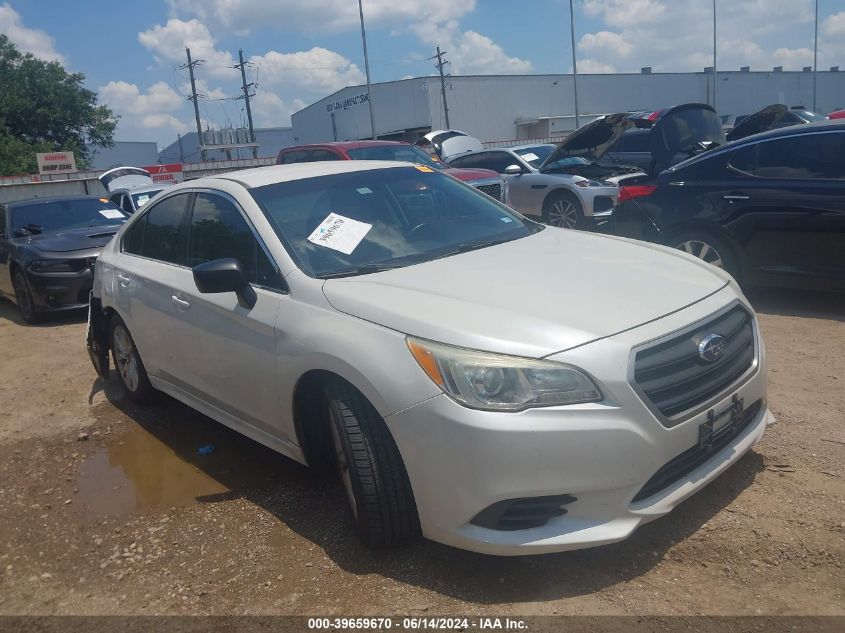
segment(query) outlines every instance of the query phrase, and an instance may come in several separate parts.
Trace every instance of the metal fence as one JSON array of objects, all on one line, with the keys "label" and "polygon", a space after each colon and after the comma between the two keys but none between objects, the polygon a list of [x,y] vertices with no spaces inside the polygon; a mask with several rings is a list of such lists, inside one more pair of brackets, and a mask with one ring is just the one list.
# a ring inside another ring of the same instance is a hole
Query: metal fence
[{"label": "metal fence", "polygon": [[558,144],[566,138],[566,135],[557,136],[544,138],[518,139],[490,141],[482,142],[483,148],[511,147],[519,145],[538,144]]}]

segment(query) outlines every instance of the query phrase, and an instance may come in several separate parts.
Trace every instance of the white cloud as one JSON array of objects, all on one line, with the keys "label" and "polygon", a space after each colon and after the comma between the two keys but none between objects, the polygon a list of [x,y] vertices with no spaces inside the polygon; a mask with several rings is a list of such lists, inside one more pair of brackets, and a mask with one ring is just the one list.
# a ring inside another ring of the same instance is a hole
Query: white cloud
[{"label": "white cloud", "polygon": [[54,39],[45,32],[40,30],[28,28],[22,25],[21,16],[7,3],[3,3],[0,7],[0,32],[7,36],[12,43],[23,52],[28,52],[37,58],[47,61],[56,61],[64,65],[67,59],[56,51]]},{"label": "white cloud", "polygon": [[[282,3],[278,0],[169,0],[172,13],[176,16],[193,16],[207,22],[245,33],[257,25],[272,24],[279,29],[303,33],[324,32],[336,32],[357,27],[359,23],[358,3],[353,0],[286,0]],[[476,0],[365,0],[364,5],[365,25],[374,27],[402,25],[412,22],[427,22],[442,23],[462,17],[476,8]]]},{"label": "white cloud", "polygon": [[160,145],[168,143],[176,133],[184,133],[190,129],[188,124],[176,117],[186,100],[161,80],[152,85],[146,92],[142,92],[137,85],[123,81],[111,81],[98,89],[100,100],[121,116],[118,126],[118,135],[124,140],[134,140],[154,136]]},{"label": "white cloud", "polygon": [[269,51],[263,55],[254,56],[250,58],[262,85],[298,91],[321,93],[329,93],[346,86],[362,83],[366,78],[357,65],[338,53],[321,47],[315,47],[309,50],[291,53],[282,53],[275,51]]},{"label": "white cloud", "polygon": [[600,74],[613,73],[617,72],[614,66],[589,58],[577,61],[579,75],[580,73],[589,74]]},{"label": "white cloud", "polygon": [[235,77],[232,67],[235,62],[231,53],[216,49],[214,39],[206,25],[197,19],[187,20],[171,19],[164,25],[156,25],[149,29],[138,34],[138,41],[151,51],[157,60],[181,64],[187,61],[185,48],[190,48],[193,60],[204,60],[204,72],[219,77]]},{"label": "white cloud", "polygon": [[295,99],[288,103],[284,102],[278,95],[272,92],[263,91],[258,93],[251,101],[251,109],[256,127],[269,127],[290,126],[290,115],[308,105],[300,99]]},{"label": "white cloud", "polygon": [[[603,27],[581,37],[578,48],[588,58],[578,62],[579,69],[591,67],[605,73],[609,67],[621,72],[636,72],[641,66],[652,66],[655,71],[681,71],[700,70],[712,64],[712,3],[700,0],[585,0],[582,5],[585,16],[601,21]],[[779,65],[790,71],[812,64],[813,0],[744,0],[740,2],[718,2],[717,7],[717,64],[720,69],[735,69],[747,65],[760,71]],[[845,48],[845,12],[829,16],[822,22],[818,65],[841,63]]]},{"label": "white cloud", "polygon": [[483,74],[515,74],[531,72],[533,67],[530,61],[507,55],[503,48],[488,37],[472,30],[462,31],[458,22],[453,20],[444,25],[423,22],[412,26],[413,31],[421,41],[433,46],[438,45],[447,52],[447,57],[450,63],[447,71],[456,75]]}]

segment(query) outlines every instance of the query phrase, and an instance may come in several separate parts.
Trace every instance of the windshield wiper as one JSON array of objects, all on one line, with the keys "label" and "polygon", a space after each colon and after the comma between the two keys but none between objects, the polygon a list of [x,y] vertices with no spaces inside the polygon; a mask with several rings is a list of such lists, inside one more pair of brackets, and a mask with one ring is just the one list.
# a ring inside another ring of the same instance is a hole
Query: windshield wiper
[{"label": "windshield wiper", "polygon": [[381,263],[370,263],[340,270],[316,275],[320,279],[329,279],[346,277],[374,273],[408,266],[410,262],[404,261]]}]

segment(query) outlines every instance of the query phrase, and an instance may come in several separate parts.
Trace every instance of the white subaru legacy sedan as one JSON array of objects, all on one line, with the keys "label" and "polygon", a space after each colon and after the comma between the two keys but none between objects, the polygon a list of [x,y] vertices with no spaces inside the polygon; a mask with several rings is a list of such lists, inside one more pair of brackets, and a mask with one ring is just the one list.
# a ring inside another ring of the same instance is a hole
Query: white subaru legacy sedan
[{"label": "white subaru legacy sedan", "polygon": [[662,516],[729,468],[760,439],[772,418],[766,403],[765,352],[753,310],[729,275],[675,249],[539,225],[455,179],[424,166],[393,162],[341,161],[258,168],[187,182],[171,187],[130,219],[97,259],[87,347],[99,375],[108,377],[111,359],[127,396],[140,402],[161,391],[300,463],[337,468],[360,538],[374,548],[422,536],[461,548],[502,555],[554,552],[624,540],[641,524]]}]

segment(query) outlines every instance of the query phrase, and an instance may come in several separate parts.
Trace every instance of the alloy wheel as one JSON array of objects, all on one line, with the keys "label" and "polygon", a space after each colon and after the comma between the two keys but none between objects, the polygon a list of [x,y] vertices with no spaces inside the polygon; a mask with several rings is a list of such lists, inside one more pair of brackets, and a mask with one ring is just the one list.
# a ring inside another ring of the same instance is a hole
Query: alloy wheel
[{"label": "alloy wheel", "polygon": [[684,251],[716,267],[724,269],[722,256],[714,246],[702,240],[686,240],[675,247]]},{"label": "alloy wheel", "polygon": [[122,325],[118,325],[114,327],[113,336],[113,347],[116,366],[121,379],[128,390],[134,392],[139,388],[139,376],[137,358],[133,351],[133,344],[126,329]]},{"label": "alloy wheel", "polygon": [[551,207],[548,214],[548,220],[549,224],[556,227],[572,229],[577,225],[578,217],[578,212],[574,204],[570,201],[566,199],[559,199],[554,202]]},{"label": "alloy wheel", "polygon": [[14,287],[17,305],[25,321],[31,321],[34,314],[34,305],[30,291],[25,279],[22,273],[18,272],[14,278]]}]

